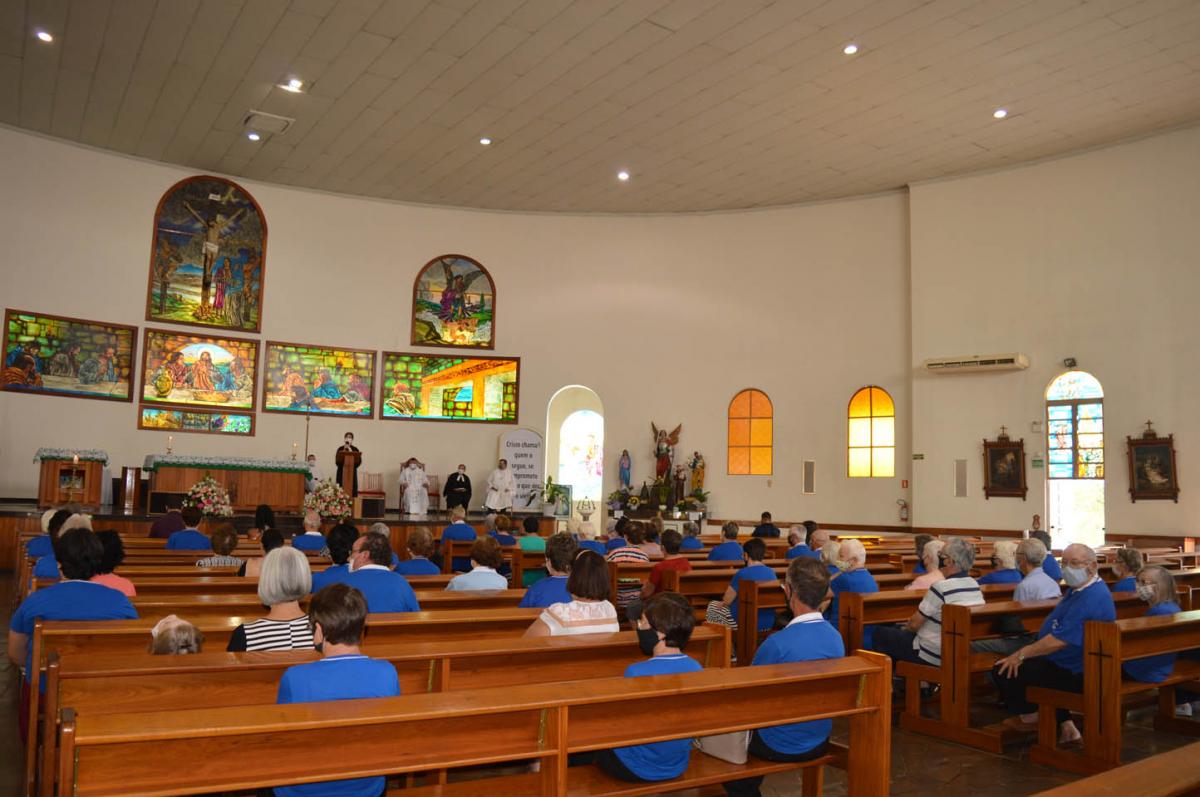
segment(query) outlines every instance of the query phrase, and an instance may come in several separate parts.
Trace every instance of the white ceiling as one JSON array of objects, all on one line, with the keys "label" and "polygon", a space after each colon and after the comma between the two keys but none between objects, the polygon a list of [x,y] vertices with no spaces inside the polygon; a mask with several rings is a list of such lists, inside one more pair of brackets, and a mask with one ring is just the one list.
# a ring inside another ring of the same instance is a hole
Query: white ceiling
[{"label": "white ceiling", "polygon": [[[416,202],[516,210],[650,212],[757,207],[868,193],[924,179],[1021,162],[1200,119],[1200,0],[337,0],[0,0],[0,122],[129,154],[265,181]],[[293,129],[253,144],[240,125],[250,107],[296,118]],[[307,82],[307,94],[293,95],[275,86],[293,74]],[[57,36],[48,46],[33,38],[37,27]],[[851,40],[862,48],[853,58],[841,53]],[[997,106],[1012,111],[1003,122],[991,118]],[[633,173],[628,184],[614,179],[620,167]]]}]

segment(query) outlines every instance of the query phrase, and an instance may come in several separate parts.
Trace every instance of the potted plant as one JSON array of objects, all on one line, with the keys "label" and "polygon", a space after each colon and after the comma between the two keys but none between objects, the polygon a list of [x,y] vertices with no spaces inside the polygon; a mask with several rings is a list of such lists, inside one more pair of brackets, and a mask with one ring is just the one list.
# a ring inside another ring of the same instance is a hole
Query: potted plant
[{"label": "potted plant", "polygon": [[654,494],[658,500],[659,510],[662,511],[667,508],[667,504],[670,498],[671,486],[669,479],[664,477],[655,481],[654,488]]},{"label": "potted plant", "polygon": [[552,477],[547,476],[546,483],[541,490],[542,506],[543,516],[552,518],[555,514],[555,509],[559,500],[566,496],[568,492],[563,485],[555,483]]}]

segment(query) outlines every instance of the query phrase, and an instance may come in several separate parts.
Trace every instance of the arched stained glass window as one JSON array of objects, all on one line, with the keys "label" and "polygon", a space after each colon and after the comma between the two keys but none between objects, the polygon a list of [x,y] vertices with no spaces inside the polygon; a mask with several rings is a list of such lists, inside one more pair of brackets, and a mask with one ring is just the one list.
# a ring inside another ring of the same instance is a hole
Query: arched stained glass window
[{"label": "arched stained glass window", "polygon": [[1104,479],[1103,390],[1098,380],[1089,373],[1081,371],[1068,371],[1054,380],[1046,391],[1048,452],[1047,475],[1048,479]]},{"label": "arched stained glass window", "polygon": [[895,406],[891,397],[882,387],[868,386],[857,391],[850,401],[848,409],[848,476],[852,478],[867,477],[893,477],[895,473]]},{"label": "arched stained glass window", "polygon": [[765,393],[756,389],[746,389],[735,395],[728,408],[728,475],[771,475],[773,466],[773,404]]}]

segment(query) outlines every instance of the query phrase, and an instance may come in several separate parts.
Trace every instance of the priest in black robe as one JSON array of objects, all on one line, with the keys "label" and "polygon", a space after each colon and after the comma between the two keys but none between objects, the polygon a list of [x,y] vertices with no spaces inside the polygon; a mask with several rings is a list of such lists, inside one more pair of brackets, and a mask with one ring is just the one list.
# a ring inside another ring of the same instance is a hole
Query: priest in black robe
[{"label": "priest in black robe", "polygon": [[[361,451],[354,444],[354,434],[348,431],[345,436],[343,445],[339,447],[338,451],[357,452]],[[353,477],[353,489],[350,497],[354,497],[358,495],[358,490],[357,471],[361,464],[361,458],[356,462]],[[336,477],[338,485],[342,485],[343,473],[343,465],[338,463]]]},{"label": "priest in black robe", "polygon": [[468,509],[472,493],[471,481],[467,475],[465,465],[459,464],[456,472],[448,477],[443,491],[448,511],[457,506],[462,506],[464,510]]}]

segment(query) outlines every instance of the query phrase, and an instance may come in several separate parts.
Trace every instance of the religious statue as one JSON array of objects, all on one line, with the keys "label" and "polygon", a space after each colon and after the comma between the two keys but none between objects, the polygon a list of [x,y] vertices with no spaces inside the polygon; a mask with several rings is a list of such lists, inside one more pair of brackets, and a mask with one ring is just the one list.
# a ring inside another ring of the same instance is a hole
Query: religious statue
[{"label": "religious statue", "polygon": [[683,464],[675,465],[674,478],[674,493],[673,502],[677,503],[684,500],[688,493],[687,487],[688,483],[688,470]]},{"label": "religious statue", "polygon": [[698,452],[694,452],[689,464],[691,471],[691,493],[694,494],[699,491],[703,491],[705,476],[705,460]]},{"label": "religious statue", "polygon": [[620,488],[624,491],[629,491],[631,484],[631,458],[627,449],[622,451],[619,461],[619,476]]},{"label": "religious statue", "polygon": [[678,444],[682,426],[681,424],[669,433],[664,429],[660,429],[652,422],[652,432],[655,440],[656,478],[660,480],[670,479],[674,456],[674,447]]}]

